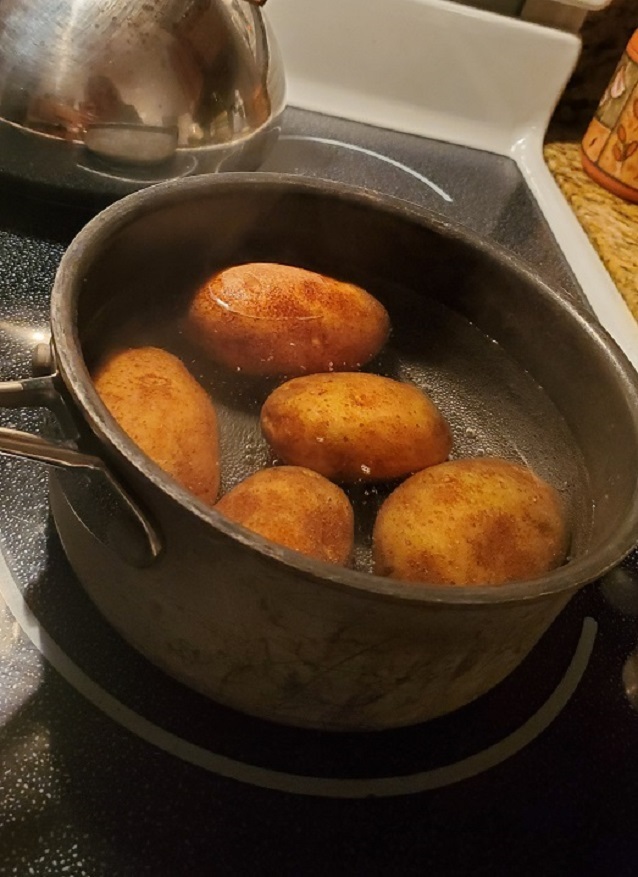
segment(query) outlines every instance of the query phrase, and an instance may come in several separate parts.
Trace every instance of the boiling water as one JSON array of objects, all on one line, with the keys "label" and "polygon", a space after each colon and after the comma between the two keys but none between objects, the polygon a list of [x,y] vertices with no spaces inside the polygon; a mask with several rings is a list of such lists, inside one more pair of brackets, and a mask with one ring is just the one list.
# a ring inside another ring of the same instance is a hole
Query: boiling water
[{"label": "boiling water", "polygon": [[[429,297],[397,286],[370,287],[388,309],[392,324],[391,338],[380,354],[365,370],[417,385],[433,399],[448,420],[454,437],[452,458],[495,455],[526,464],[560,491],[566,502],[572,533],[572,551],[577,551],[588,542],[593,512],[587,471],[582,455],[565,421],[543,389],[509,353],[462,316]],[[168,350],[179,357],[213,398],[219,419],[223,494],[253,472],[276,463],[259,429],[260,408],[266,397],[284,378],[253,378],[214,364],[190,343],[182,325],[190,291],[170,305],[146,310],[143,319],[135,317],[122,320],[122,302],[106,310],[103,325],[116,325],[108,316],[118,312],[118,331],[92,333],[95,359],[113,347],[152,345]],[[356,523],[355,568],[371,569],[371,530],[380,505],[396,484],[358,484],[345,487],[355,509]],[[94,343],[100,337],[99,349]]]}]

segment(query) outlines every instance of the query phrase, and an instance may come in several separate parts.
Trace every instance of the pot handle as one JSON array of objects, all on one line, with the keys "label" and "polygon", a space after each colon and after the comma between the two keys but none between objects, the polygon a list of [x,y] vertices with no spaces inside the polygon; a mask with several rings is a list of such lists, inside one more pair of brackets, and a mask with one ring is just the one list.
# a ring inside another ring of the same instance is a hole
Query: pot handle
[{"label": "pot handle", "polygon": [[[0,454],[41,462],[56,468],[64,490],[77,516],[97,540],[117,553],[128,564],[138,567],[149,566],[162,552],[162,543],[156,529],[147,516],[117,480],[99,457],[77,451],[74,440],[51,441],[40,436],[10,428],[0,427]],[[70,413],[56,386],[59,380],[58,373],[18,381],[0,382],[0,408],[45,407],[52,411],[63,433],[78,436]]]}]

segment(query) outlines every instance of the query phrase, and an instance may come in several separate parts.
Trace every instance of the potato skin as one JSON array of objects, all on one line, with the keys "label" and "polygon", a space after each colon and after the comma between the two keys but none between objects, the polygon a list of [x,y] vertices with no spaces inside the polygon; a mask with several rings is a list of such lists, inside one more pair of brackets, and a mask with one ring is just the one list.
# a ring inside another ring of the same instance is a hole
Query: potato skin
[{"label": "potato skin", "polygon": [[313,471],[299,467],[282,466],[259,471],[238,484],[217,503],[216,509],[230,519],[277,543],[323,561],[344,565],[349,561],[353,549],[354,529],[354,516],[352,507],[346,495],[341,489]]},{"label": "potato skin", "polygon": [[240,370],[251,375],[294,375],[327,371],[357,369],[376,355],[387,340],[390,328],[389,316],[379,301],[360,287],[296,267],[272,263],[251,263],[228,268],[215,274],[199,288],[190,306],[186,322],[188,334],[216,361],[234,370]]},{"label": "potato skin", "polygon": [[556,491],[526,467],[496,458],[477,458],[452,461],[417,473],[402,484],[385,500],[376,519],[373,536],[373,554],[376,573],[407,581],[449,585],[498,585],[513,581],[533,579],[560,565],[565,559],[568,543],[567,527],[560,497]]},{"label": "potato skin", "polygon": [[290,380],[274,390],[266,400],[261,410],[261,426],[263,434],[277,456],[286,463],[308,467],[333,480],[347,483],[360,481],[369,482],[399,478],[447,459],[452,445],[451,433],[447,423],[432,401],[418,387],[373,374],[345,372],[304,376]]},{"label": "potato skin", "polygon": [[219,491],[219,444],[216,412],[210,398],[177,357],[159,348],[143,347],[116,352],[108,357],[94,373],[94,382],[101,399],[120,426],[145,454],[184,487],[208,504],[214,504]]}]

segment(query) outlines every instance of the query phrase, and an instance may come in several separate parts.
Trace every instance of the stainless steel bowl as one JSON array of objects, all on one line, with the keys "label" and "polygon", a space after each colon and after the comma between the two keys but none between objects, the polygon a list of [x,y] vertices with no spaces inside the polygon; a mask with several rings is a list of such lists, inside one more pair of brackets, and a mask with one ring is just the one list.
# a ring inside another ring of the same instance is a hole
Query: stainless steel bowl
[{"label": "stainless steel bowl", "polygon": [[15,128],[28,137],[29,158],[50,166],[52,176],[57,172],[54,158],[62,149],[75,151],[78,167],[86,171],[153,182],[189,174],[257,168],[277,134],[285,99],[284,75],[277,47],[259,6],[264,0],[57,0],[5,0],[0,5],[0,126]]}]

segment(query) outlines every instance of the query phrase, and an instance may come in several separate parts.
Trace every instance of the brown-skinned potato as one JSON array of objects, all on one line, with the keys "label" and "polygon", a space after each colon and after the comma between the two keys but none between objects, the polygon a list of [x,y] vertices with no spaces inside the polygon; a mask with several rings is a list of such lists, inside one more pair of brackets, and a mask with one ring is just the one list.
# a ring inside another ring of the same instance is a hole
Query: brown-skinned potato
[{"label": "brown-skinned potato", "polygon": [[568,531],[562,501],[557,491],[526,467],[502,459],[486,457],[451,461],[417,473],[395,489],[382,505],[374,525],[373,552],[376,573],[410,582],[443,585],[496,585],[537,578],[564,562],[568,546]]},{"label": "brown-skinned potato", "polygon": [[146,455],[184,487],[208,504],[213,504],[217,498],[220,483],[218,430],[216,413],[211,399],[178,358],[163,350],[153,347],[142,347],[115,352],[104,360],[93,375],[95,386],[102,400],[118,424]]},{"label": "brown-skinned potato", "polygon": [[447,459],[452,445],[451,435],[447,422],[429,397],[414,385],[367,373],[346,372],[299,377],[282,384],[269,395],[261,410],[261,430],[277,457],[288,464],[306,466],[333,480],[345,483],[396,479]]},{"label": "brown-skinned potato", "polygon": [[344,565],[349,561],[352,552],[354,533],[354,514],[348,498],[341,489],[313,471],[299,467],[282,466],[258,471],[242,481],[217,503],[216,509],[228,518],[277,543],[323,561]]},{"label": "brown-skinned potato", "polygon": [[187,333],[212,359],[232,369],[251,375],[296,375],[308,373],[358,369],[377,354],[387,339],[390,328],[388,313],[380,302],[361,287],[296,267],[272,263],[252,263],[230,267],[216,273],[199,288],[191,303],[186,320]]}]

